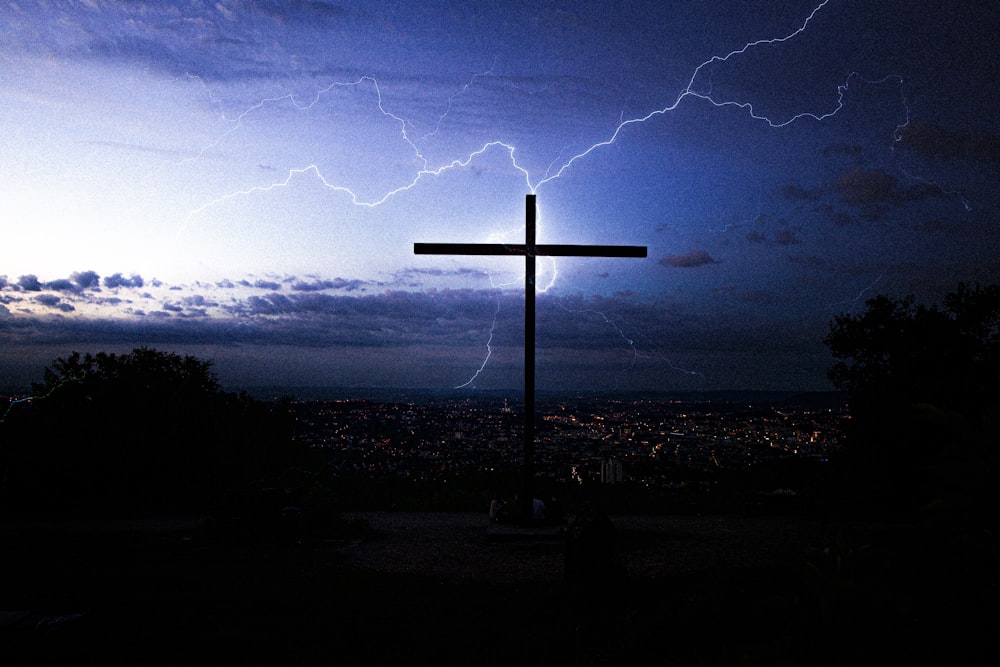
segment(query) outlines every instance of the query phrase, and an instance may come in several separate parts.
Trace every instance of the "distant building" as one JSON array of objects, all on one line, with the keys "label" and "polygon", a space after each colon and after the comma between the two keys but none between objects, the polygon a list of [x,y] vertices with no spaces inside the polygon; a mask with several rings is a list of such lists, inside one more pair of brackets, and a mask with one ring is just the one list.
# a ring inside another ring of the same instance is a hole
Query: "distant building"
[{"label": "distant building", "polygon": [[624,482],[623,466],[621,462],[616,459],[609,459],[603,461],[601,465],[601,481],[608,484]]}]

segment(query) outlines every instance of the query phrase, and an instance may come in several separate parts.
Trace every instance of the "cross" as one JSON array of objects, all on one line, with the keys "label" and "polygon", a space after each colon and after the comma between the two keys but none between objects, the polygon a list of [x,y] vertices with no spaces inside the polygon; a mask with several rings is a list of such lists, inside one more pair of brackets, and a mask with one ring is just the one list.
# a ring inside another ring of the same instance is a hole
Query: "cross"
[{"label": "cross", "polygon": [[535,303],[536,299],[535,280],[536,256],[647,257],[647,248],[643,246],[536,244],[536,196],[530,193],[526,198],[526,227],[524,244],[506,244],[494,243],[476,244],[454,243],[414,243],[414,254],[479,255],[512,255],[525,257],[524,391],[523,481],[522,520],[531,522],[534,493],[535,372]]}]

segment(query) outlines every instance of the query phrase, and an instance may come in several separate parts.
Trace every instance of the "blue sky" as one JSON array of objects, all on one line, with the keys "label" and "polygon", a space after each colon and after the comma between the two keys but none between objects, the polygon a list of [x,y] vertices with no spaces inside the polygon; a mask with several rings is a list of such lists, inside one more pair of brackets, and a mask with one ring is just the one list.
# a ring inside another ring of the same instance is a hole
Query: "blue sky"
[{"label": "blue sky", "polygon": [[913,2],[698,2],[601,3],[91,2],[5,3],[0,18],[0,388],[27,387],[57,355],[148,346],[211,358],[224,385],[517,388],[521,383],[522,264],[511,258],[414,257],[414,241],[517,242],[523,238],[524,195],[538,195],[540,242],[648,245],[648,259],[539,259],[538,386],[606,391],[622,389],[825,389],[829,357],[821,342],[828,322],[877,293],[935,301],[961,281],[998,282],[1000,245],[995,37],[999,10],[964,1],[929,8]]}]

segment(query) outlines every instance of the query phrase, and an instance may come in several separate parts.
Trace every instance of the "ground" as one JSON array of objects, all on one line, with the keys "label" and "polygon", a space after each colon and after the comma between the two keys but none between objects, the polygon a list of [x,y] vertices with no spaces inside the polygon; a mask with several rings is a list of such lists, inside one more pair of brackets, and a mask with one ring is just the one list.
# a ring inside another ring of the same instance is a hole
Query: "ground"
[{"label": "ground", "polygon": [[980,665],[994,650],[989,610],[997,605],[992,549],[955,542],[926,554],[927,527],[906,522],[834,522],[791,516],[613,517],[616,564],[572,583],[565,579],[565,542],[555,533],[493,539],[484,513],[371,513],[346,514],[354,531],[331,537],[292,540],[235,535],[203,520],[52,523],[1,522],[0,635],[4,664],[173,663],[197,656],[225,662],[275,662],[281,664],[379,664],[402,661],[413,664],[538,665],[629,664],[650,658],[665,664],[838,664],[876,659],[915,662],[942,660]]}]

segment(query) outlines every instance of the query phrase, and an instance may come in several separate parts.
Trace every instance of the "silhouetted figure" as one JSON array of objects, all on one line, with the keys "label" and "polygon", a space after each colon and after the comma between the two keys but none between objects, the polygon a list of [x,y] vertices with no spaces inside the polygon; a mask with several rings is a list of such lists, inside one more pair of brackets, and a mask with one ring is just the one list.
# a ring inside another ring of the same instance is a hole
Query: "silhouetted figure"
[{"label": "silhouetted figure", "polygon": [[509,524],[516,523],[523,518],[521,511],[521,503],[516,495],[513,500],[507,501],[496,498],[491,502],[490,509],[490,519],[492,523]]},{"label": "silhouetted figure", "polygon": [[495,523],[499,521],[500,517],[500,513],[503,506],[503,504],[498,497],[494,497],[491,501],[489,509],[489,515],[490,521]]},{"label": "silhouetted figure", "polygon": [[543,500],[537,498],[533,498],[532,509],[532,518],[534,522],[543,522],[546,517],[546,506]]}]

